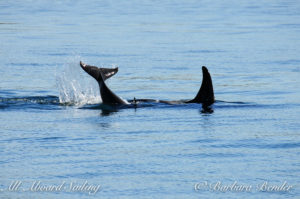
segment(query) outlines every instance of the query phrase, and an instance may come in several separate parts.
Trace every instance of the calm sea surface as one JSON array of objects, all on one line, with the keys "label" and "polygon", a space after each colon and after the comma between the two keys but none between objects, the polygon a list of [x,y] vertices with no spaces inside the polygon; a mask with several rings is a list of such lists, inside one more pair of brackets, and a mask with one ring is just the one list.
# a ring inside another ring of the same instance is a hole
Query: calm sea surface
[{"label": "calm sea surface", "polygon": [[[295,0],[259,1],[100,1],[49,1],[43,0],[29,1],[0,1],[0,198],[171,198],[300,198],[300,2]],[[97,82],[78,67],[80,60],[92,65],[107,67],[119,67],[119,73],[108,81],[109,87],[124,99],[147,98],[168,100],[191,99],[196,95],[202,80],[201,66],[206,65],[212,76],[217,102],[212,107],[213,113],[203,113],[201,105],[194,104],[182,105],[169,105],[150,103],[138,108],[108,110],[101,105]]]}]

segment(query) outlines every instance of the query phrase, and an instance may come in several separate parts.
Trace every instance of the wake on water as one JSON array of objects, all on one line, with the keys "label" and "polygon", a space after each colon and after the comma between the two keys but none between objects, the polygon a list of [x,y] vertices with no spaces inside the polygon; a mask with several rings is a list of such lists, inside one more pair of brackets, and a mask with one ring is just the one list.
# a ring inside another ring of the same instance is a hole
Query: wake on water
[{"label": "wake on water", "polygon": [[[84,105],[90,105],[101,104],[102,102],[99,92],[99,87],[96,81],[83,71],[79,65],[80,58],[75,58],[77,59],[63,65],[56,73],[56,82],[57,88],[59,92],[59,97],[55,96],[31,96],[6,98],[0,97],[0,109],[15,107],[15,108],[20,107],[34,107],[39,104],[52,105],[75,106],[84,107]],[[218,108],[229,108],[230,106],[239,107],[253,105],[251,106],[256,106],[256,105],[240,102],[231,102],[219,101],[217,100],[215,104],[217,104]]]},{"label": "wake on water", "polygon": [[[23,108],[42,108],[38,105],[45,105],[54,106],[60,105],[65,106],[72,106],[83,107],[86,105],[98,105],[102,103],[99,91],[99,87],[96,81],[83,71],[79,65],[79,60],[81,60],[77,57],[72,61],[65,64],[61,67],[56,69],[56,86],[60,96],[54,96],[50,95],[44,96],[7,96],[5,97],[0,95],[0,109]],[[114,66],[107,66],[110,67],[116,67]],[[43,108],[47,108],[46,106]]]},{"label": "wake on water", "polygon": [[56,84],[58,88],[59,92],[59,101],[61,104],[81,106],[87,104],[98,104],[102,102],[99,92],[99,87],[96,81],[88,76],[79,66],[79,61],[73,61],[62,66],[62,72],[56,75]]},{"label": "wake on water", "polygon": [[[64,64],[56,76],[56,81],[57,87],[59,91],[59,103],[63,105],[71,105],[80,106],[97,104],[101,104],[102,102],[99,91],[99,87],[96,81],[83,71],[79,65],[80,56],[75,58],[77,59],[74,59],[68,63]],[[216,100],[216,103],[220,102],[228,105],[227,103],[237,106],[246,105],[241,102],[230,102],[220,101]],[[107,68],[112,67],[111,65]]]}]

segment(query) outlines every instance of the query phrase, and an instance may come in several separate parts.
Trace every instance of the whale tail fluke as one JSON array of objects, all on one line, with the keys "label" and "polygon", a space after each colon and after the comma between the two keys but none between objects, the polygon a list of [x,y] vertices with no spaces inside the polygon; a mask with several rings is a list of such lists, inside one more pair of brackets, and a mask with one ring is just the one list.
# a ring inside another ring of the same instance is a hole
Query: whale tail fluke
[{"label": "whale tail fluke", "polygon": [[213,87],[212,80],[210,74],[205,66],[202,66],[202,69],[203,77],[201,86],[196,96],[193,100],[187,102],[190,103],[201,103],[205,106],[209,106],[215,102]]},{"label": "whale tail fluke", "polygon": [[92,66],[85,64],[81,61],[80,60],[80,65],[83,70],[93,77],[99,82],[100,81],[106,81],[104,80],[108,79],[114,75],[118,72],[118,67],[114,68],[99,68],[95,66]]},{"label": "whale tail fluke", "polygon": [[110,68],[99,68],[95,66],[93,66],[87,65],[80,61],[80,65],[82,69],[90,75],[95,78],[99,85],[101,98],[102,98],[102,102],[105,104],[116,104],[114,105],[123,104],[128,104],[128,103],[115,94],[115,93],[108,88],[105,82],[105,80],[111,77],[117,73],[118,72],[118,68],[108,69]]}]

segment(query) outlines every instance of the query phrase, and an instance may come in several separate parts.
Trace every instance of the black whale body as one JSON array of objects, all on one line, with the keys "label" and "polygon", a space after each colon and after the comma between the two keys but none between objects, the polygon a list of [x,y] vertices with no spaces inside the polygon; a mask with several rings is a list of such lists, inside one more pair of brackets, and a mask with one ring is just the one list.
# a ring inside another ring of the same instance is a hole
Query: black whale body
[{"label": "black whale body", "polygon": [[212,80],[210,74],[205,66],[202,66],[203,77],[201,86],[197,94],[194,99],[190,100],[168,101],[163,100],[145,99],[137,99],[126,101],[122,99],[118,96],[106,85],[105,80],[113,76],[118,72],[118,68],[99,68],[95,66],[87,65],[80,61],[80,65],[82,69],[94,78],[95,78],[99,85],[100,90],[100,94],[102,99],[103,104],[114,105],[125,105],[136,104],[140,102],[154,102],[170,104],[196,103],[200,104],[204,107],[207,107],[211,105],[215,102]]}]

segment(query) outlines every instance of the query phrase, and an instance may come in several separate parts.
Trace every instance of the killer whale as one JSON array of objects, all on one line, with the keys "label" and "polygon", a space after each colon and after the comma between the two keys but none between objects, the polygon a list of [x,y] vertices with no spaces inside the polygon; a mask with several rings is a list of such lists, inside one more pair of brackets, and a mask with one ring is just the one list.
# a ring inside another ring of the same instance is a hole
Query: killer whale
[{"label": "killer whale", "polygon": [[95,66],[93,66],[87,65],[80,61],[80,65],[82,69],[94,78],[95,78],[99,85],[101,98],[102,98],[102,102],[105,104],[129,104],[124,100],[122,99],[113,92],[108,88],[105,82],[105,80],[111,77],[117,73],[118,72],[118,68],[111,69],[103,68],[99,68]]},{"label": "killer whale", "polygon": [[98,68],[98,67],[85,64],[80,60],[80,67],[91,76],[98,82],[102,101],[104,104],[115,105],[125,105],[136,104],[140,102],[155,102],[171,104],[194,103],[202,104],[203,107],[207,107],[211,105],[215,102],[213,87],[212,80],[210,74],[208,70],[205,66],[202,66],[202,71],[203,77],[201,86],[196,96],[191,100],[167,101],[163,100],[143,99],[135,99],[127,101],[124,100],[118,96],[106,85],[105,80],[113,76],[118,72],[118,68]]}]

